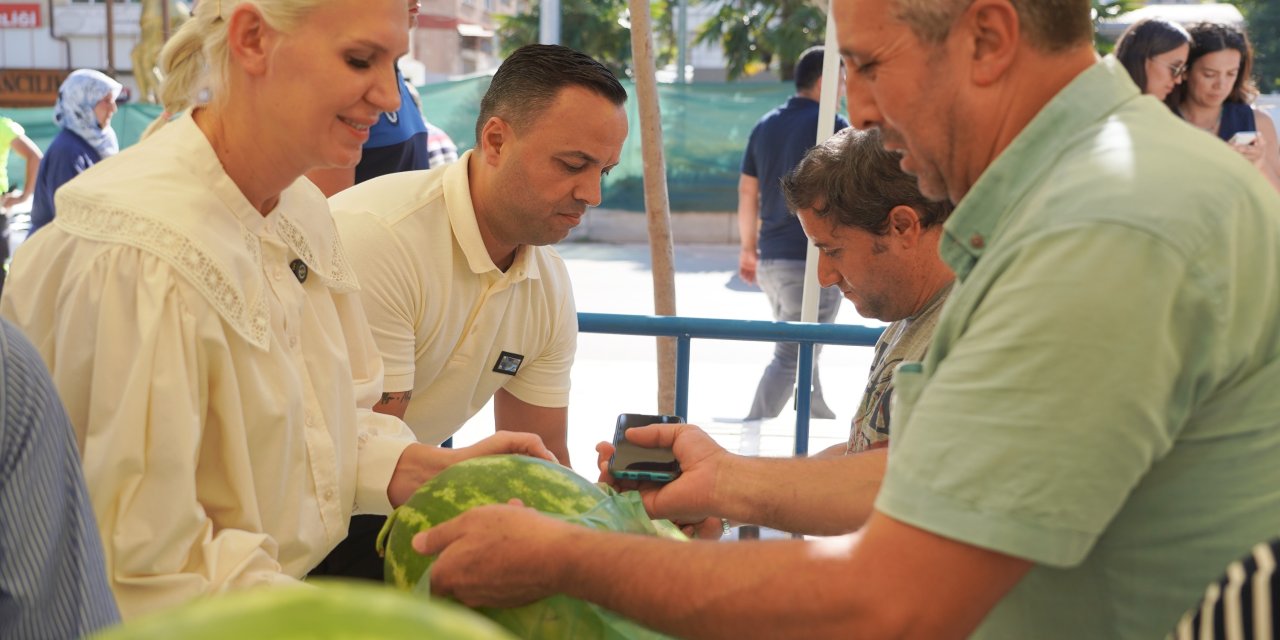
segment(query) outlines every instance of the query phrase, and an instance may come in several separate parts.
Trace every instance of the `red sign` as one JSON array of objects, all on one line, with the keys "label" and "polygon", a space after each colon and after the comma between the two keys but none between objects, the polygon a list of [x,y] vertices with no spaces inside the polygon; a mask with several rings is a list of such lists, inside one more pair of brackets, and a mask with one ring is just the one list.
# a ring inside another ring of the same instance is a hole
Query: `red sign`
[{"label": "red sign", "polygon": [[35,3],[28,3],[24,4],[0,4],[0,29],[24,29],[37,28],[41,26],[41,4]]}]

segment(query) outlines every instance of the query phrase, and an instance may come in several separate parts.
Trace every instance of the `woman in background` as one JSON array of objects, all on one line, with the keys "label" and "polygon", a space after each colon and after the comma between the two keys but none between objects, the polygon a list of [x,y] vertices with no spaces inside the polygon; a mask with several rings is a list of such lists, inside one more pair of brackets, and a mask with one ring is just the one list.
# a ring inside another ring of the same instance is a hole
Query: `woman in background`
[{"label": "woman in background", "polygon": [[1149,18],[1134,23],[1121,35],[1115,50],[1115,55],[1142,91],[1163,101],[1185,77],[1192,38],[1182,26],[1159,18]]},{"label": "woman in background", "polygon": [[1246,35],[1236,28],[1221,24],[1201,23],[1189,29],[1193,42],[1188,60],[1188,73],[1185,83],[1171,94],[1168,101],[1177,114],[1193,125],[1217,136],[1228,143],[1259,169],[1272,184],[1280,191],[1280,154],[1275,125],[1267,115],[1256,110],[1252,103],[1258,92],[1252,78],[1253,51]]},{"label": "woman in background", "polygon": [[110,126],[110,122],[117,109],[116,101],[122,89],[122,85],[105,74],[89,69],[82,69],[72,72],[62,83],[54,110],[54,121],[62,129],[51,143],[40,163],[31,213],[29,236],[52,221],[56,213],[54,196],[56,191],[64,184],[98,162],[117,153],[119,148],[115,132]]}]

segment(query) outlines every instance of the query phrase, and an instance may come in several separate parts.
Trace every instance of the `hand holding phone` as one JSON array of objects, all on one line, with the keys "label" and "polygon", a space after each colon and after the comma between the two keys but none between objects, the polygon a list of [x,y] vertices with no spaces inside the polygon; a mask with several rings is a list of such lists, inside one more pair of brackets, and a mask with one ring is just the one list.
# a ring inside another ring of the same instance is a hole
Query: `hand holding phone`
[{"label": "hand holding phone", "polygon": [[666,415],[620,414],[617,420],[613,442],[615,450],[608,463],[609,473],[616,479],[657,482],[670,482],[680,475],[680,469],[678,461],[670,448],[647,448],[630,443],[624,435],[628,429],[655,424],[677,424],[685,422],[682,417]]},{"label": "hand holding phone", "polygon": [[1234,146],[1245,146],[1253,144],[1257,138],[1257,132],[1253,131],[1241,131],[1234,134],[1228,142],[1230,144]]}]

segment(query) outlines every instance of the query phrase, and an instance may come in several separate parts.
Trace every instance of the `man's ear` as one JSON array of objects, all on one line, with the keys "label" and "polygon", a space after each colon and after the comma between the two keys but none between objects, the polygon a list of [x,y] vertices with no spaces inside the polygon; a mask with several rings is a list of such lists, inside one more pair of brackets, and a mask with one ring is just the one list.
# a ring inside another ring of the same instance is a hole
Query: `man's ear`
[{"label": "man's ear", "polygon": [[1012,64],[1021,41],[1020,23],[1017,10],[1009,0],[975,0],[960,20],[967,36],[972,38],[972,80],[979,86],[990,86],[1002,78]]},{"label": "man's ear", "polygon": [[913,208],[906,205],[899,205],[891,209],[887,217],[888,227],[887,235],[896,243],[906,249],[913,248],[919,241],[923,231],[920,220],[920,214]]},{"label": "man's ear", "polygon": [[482,127],[480,137],[477,144],[485,162],[492,165],[496,165],[506,147],[506,143],[512,139],[514,133],[510,124],[498,116],[491,116]]},{"label": "man's ear", "polygon": [[229,56],[251,75],[263,75],[268,68],[269,53],[277,32],[269,27],[257,7],[250,3],[238,3],[227,20]]}]

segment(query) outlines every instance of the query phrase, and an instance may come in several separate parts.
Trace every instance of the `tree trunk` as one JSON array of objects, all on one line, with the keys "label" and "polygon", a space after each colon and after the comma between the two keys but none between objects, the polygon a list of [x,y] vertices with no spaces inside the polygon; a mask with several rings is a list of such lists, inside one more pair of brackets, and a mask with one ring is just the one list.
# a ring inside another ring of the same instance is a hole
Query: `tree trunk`
[{"label": "tree trunk", "polygon": [[[676,315],[673,246],[670,225],[669,201],[665,173],[660,111],[657,97],[652,30],[647,0],[629,0],[633,65],[640,122],[644,169],[645,201],[651,253],[655,315]],[[676,344],[674,338],[657,338],[658,385],[658,405],[661,413],[672,414],[675,408],[675,380]]]}]

